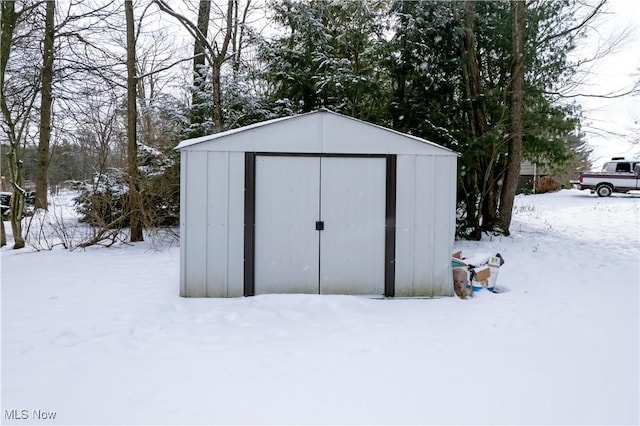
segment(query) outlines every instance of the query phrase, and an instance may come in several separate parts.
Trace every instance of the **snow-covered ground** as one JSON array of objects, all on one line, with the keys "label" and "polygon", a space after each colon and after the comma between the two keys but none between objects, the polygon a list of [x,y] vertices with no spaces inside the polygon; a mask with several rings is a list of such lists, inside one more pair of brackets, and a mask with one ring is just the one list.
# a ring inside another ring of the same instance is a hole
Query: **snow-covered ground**
[{"label": "snow-covered ground", "polygon": [[640,196],[614,196],[605,199],[574,190],[517,198],[511,237],[486,237],[482,242],[456,242],[465,256],[501,253],[506,261],[497,278],[502,294],[480,293],[472,299],[373,299],[353,296],[271,295],[231,299],[186,299],[178,297],[179,248],[154,249],[147,243],[81,250],[2,250],[2,422],[6,424],[611,424],[639,424],[640,302]]}]

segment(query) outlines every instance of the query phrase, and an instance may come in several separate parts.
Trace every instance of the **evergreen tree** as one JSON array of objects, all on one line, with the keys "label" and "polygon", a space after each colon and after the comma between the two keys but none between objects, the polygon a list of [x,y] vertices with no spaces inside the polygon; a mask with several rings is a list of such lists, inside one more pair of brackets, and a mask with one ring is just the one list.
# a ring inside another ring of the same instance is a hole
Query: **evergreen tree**
[{"label": "evergreen tree", "polygon": [[308,112],[322,107],[363,119],[377,118],[383,109],[384,92],[382,86],[380,59],[383,27],[382,22],[384,15],[366,0],[328,2],[320,0],[297,2],[289,0],[280,0],[274,4],[275,21],[287,30],[287,34],[277,37],[273,41],[264,44],[261,50],[261,57],[266,64],[266,79],[274,87],[269,97],[273,102],[290,103],[295,112]]},{"label": "evergreen tree", "polygon": [[461,112],[461,103],[458,44],[455,35],[456,30],[451,7],[449,2],[414,2],[396,1],[392,7],[394,36],[386,45],[385,65],[391,78],[393,92],[389,108],[394,129],[425,138],[454,149],[461,150],[458,141],[464,139],[464,118]]},{"label": "evergreen tree", "polygon": [[[479,238],[482,231],[496,231],[500,187],[507,165],[507,149],[509,137],[509,92],[511,85],[511,10],[508,2],[397,2],[393,5],[392,11],[396,17],[387,65],[394,82],[394,93],[391,108],[394,128],[420,136],[456,150],[462,154],[459,160],[459,200],[462,213],[459,230],[462,236]],[[523,133],[523,148],[525,158],[543,158],[550,164],[565,161],[570,153],[565,144],[566,138],[577,126],[577,112],[574,107],[562,104],[548,94],[550,89],[562,83],[569,76],[568,52],[573,48],[575,37],[570,31],[565,37],[549,37],[551,29],[566,29],[570,24],[566,10],[568,2],[541,2],[529,5],[526,14],[524,66],[525,70]],[[473,91],[469,91],[469,78],[479,79],[471,82]]]},{"label": "evergreen tree", "polygon": [[[529,2],[518,24],[521,28],[521,64],[514,68],[512,40],[512,3],[501,1],[478,2],[474,1],[398,1],[377,3],[375,8],[365,1],[341,2],[277,0],[273,5],[275,19],[287,31],[263,46],[260,57],[264,63],[268,105],[286,105],[282,111],[305,112],[324,107],[427,139],[460,152],[458,194],[461,236],[479,238],[482,232],[508,232],[508,223],[501,228],[499,220],[500,207],[508,209],[513,190],[500,195],[507,168],[521,154],[509,156],[508,146],[516,131],[523,157],[550,165],[563,163],[571,157],[572,148],[566,142],[579,126],[579,110],[554,95],[572,77],[574,69],[568,58],[589,17],[582,21],[577,20],[578,0]],[[513,69],[524,69],[519,78],[522,116],[521,125],[514,127]],[[512,167],[511,176],[517,175],[517,167]]]}]

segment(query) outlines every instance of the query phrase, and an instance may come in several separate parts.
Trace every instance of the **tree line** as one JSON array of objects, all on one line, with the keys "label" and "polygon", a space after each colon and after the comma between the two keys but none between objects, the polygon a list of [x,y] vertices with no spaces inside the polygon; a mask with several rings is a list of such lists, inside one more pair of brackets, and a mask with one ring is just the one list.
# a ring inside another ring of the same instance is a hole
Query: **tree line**
[{"label": "tree line", "polygon": [[[576,0],[414,1],[388,0],[228,0],[224,1],[106,0],[19,0],[1,2],[0,89],[2,168],[12,188],[11,224],[16,248],[24,246],[21,224],[25,190],[25,172],[35,182],[36,208],[47,209],[49,186],[68,180],[96,181],[116,169],[126,182],[127,200],[120,213],[130,229],[130,240],[141,241],[152,205],[144,205],[159,190],[164,203],[179,203],[177,161],[172,149],[181,139],[205,135],[273,118],[325,108],[433,141],[460,153],[458,173],[458,234],[467,238],[479,238],[483,232],[509,233],[514,196],[522,159],[572,170],[585,166],[588,154],[581,132],[580,108],[561,96],[565,88],[574,85],[581,62],[570,57],[606,4],[606,0],[586,2]],[[169,166],[151,173],[143,161],[150,149],[161,154]]]}]

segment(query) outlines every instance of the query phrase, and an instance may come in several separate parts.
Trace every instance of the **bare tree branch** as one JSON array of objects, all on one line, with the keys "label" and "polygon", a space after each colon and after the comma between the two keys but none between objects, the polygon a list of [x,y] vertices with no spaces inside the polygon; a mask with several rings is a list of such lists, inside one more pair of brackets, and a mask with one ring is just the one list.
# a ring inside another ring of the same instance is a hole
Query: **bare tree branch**
[{"label": "bare tree branch", "polygon": [[176,65],[180,63],[190,61],[194,59],[196,57],[202,56],[204,54],[200,54],[187,58],[180,59],[168,65],[158,69],[136,76],[137,79],[142,79],[149,76],[168,70],[172,68]]},{"label": "bare tree branch", "polygon": [[554,91],[544,91],[543,93],[549,95],[553,95],[565,99],[569,99],[578,97],[593,98],[610,99],[614,99],[623,97],[631,95],[640,94],[640,80],[634,84],[633,87],[623,92],[618,93],[598,94],[580,93],[568,94],[564,94],[560,92]]},{"label": "bare tree branch", "polygon": [[583,28],[597,16],[600,11],[604,6],[608,0],[599,0],[599,2],[587,16],[574,26],[567,28],[562,31],[550,35],[538,41],[537,45],[543,45],[547,43],[552,40],[564,37],[574,32]]},{"label": "bare tree branch", "polygon": [[212,64],[216,54],[211,45],[206,38],[194,24],[188,19],[182,15],[176,12],[163,0],[153,0],[154,3],[164,12],[178,20],[194,39],[198,39],[209,52],[209,55],[204,55],[210,64]]}]

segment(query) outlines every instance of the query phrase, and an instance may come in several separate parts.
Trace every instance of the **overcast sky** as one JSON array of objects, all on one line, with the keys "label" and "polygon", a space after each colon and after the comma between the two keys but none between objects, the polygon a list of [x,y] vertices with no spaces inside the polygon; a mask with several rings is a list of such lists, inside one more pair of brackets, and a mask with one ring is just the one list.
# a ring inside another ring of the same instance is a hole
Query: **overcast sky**
[{"label": "overcast sky", "polygon": [[[592,49],[598,46],[607,44],[610,39],[614,39],[624,33],[625,39],[619,50],[600,60],[592,71],[592,77],[581,92],[601,94],[628,90],[640,77],[640,8],[637,0],[609,0],[606,10],[607,14],[600,20],[593,33],[589,43]],[[631,145],[632,140],[638,141],[640,125],[640,96],[635,95],[617,99],[598,99],[582,97],[577,98],[577,102],[582,106],[585,118],[583,124],[588,143],[594,150],[592,157],[595,166],[599,166],[606,160],[613,156],[640,157],[640,145]]]}]

